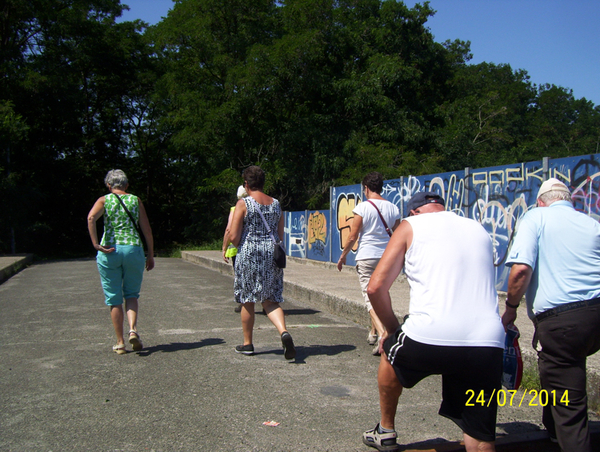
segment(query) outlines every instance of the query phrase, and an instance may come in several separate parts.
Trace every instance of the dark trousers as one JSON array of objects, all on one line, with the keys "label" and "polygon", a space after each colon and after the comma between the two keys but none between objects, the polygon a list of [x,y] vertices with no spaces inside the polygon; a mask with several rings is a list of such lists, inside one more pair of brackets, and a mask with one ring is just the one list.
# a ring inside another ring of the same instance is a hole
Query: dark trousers
[{"label": "dark trousers", "polygon": [[[600,349],[600,305],[566,311],[543,319],[536,326],[536,337],[542,348],[538,355],[538,363],[542,388],[549,392],[549,402],[543,409],[543,422],[550,435],[556,437],[562,450],[584,452],[591,451],[587,411],[586,372],[586,358]],[[568,398],[568,404],[559,402]]]}]

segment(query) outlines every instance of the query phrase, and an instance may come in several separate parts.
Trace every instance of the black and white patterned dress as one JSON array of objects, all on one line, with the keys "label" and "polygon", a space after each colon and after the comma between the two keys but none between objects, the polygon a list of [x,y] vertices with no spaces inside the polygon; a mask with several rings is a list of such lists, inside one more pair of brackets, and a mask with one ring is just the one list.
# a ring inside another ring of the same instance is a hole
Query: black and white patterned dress
[{"label": "black and white patterned dress", "polygon": [[279,303],[284,301],[282,296],[283,288],[283,270],[274,263],[274,243],[256,208],[260,208],[276,240],[279,241],[278,226],[282,212],[279,201],[274,199],[270,205],[260,205],[248,197],[243,200],[246,205],[247,213],[244,219],[241,239],[238,248],[238,252],[235,263],[234,297],[236,301],[241,303],[270,301]]}]

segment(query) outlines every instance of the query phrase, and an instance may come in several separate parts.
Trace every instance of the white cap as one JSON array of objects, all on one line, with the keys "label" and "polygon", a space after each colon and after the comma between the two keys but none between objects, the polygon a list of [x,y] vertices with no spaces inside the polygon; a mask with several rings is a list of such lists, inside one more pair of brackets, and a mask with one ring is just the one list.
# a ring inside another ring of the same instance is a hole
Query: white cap
[{"label": "white cap", "polygon": [[542,183],[537,195],[537,198],[540,198],[544,194],[553,191],[563,192],[570,193],[569,189],[567,187],[564,183],[559,180],[555,178],[551,178]]},{"label": "white cap", "polygon": [[240,199],[245,197],[248,196],[248,195],[243,185],[241,185],[238,187],[237,194],[237,198]]}]

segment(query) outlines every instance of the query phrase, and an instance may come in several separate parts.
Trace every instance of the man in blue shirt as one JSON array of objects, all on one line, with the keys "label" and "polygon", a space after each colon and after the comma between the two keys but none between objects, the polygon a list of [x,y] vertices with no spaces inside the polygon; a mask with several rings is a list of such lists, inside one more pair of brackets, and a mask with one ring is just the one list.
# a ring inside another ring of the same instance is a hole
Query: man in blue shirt
[{"label": "man in blue shirt", "polygon": [[516,320],[518,304],[525,293],[528,313],[536,328],[533,344],[536,349],[539,340],[538,363],[542,388],[548,392],[549,402],[543,409],[543,422],[551,437],[557,439],[563,451],[591,451],[587,412],[586,373],[586,358],[600,350],[600,223],[573,208],[570,192],[564,183],[552,178],[542,184],[537,196],[538,208],[529,211],[520,222],[506,265],[511,266],[505,312],[501,320],[505,327]]}]

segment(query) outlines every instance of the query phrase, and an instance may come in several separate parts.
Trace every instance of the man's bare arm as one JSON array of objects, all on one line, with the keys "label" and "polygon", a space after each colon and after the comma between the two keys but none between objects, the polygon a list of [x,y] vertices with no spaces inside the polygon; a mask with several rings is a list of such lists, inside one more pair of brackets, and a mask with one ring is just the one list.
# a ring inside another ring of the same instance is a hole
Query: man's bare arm
[{"label": "man's bare arm", "polygon": [[516,320],[517,316],[517,308],[512,308],[508,305],[518,306],[530,283],[533,270],[529,265],[516,263],[512,265],[509,277],[506,304],[507,302],[506,309],[502,317],[502,322],[505,328]]},{"label": "man's bare arm", "polygon": [[392,308],[391,297],[389,291],[393,283],[400,273],[404,265],[405,255],[409,245],[412,241],[412,227],[407,221],[403,221],[393,234],[379,263],[370,279],[369,285],[367,291],[374,310],[388,332],[390,333],[395,331],[399,325],[398,320],[395,315]]}]

